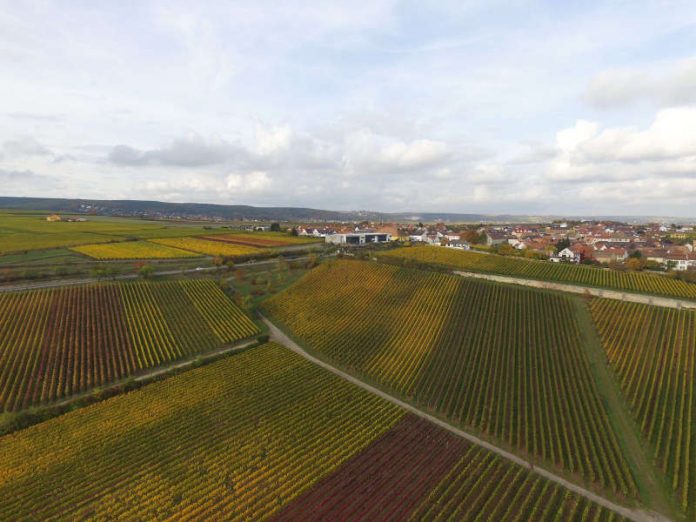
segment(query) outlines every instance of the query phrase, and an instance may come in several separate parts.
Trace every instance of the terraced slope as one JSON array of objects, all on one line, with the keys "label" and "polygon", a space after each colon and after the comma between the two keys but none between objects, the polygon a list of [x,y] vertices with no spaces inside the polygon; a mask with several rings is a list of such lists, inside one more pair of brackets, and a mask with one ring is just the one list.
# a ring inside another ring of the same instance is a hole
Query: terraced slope
[{"label": "terraced slope", "polygon": [[620,290],[696,300],[696,285],[682,281],[654,274],[615,271],[564,263],[555,263],[457,250],[431,246],[421,246],[391,250],[380,255],[386,260],[399,260],[416,264],[427,264],[467,271],[498,274],[541,280],[555,281],[595,287],[603,287]]},{"label": "terraced slope", "polygon": [[136,374],[144,370],[251,336],[258,332],[256,325],[210,280],[189,281],[112,283],[0,294],[0,411],[16,411],[35,405],[47,403]]},{"label": "terraced slope", "polygon": [[644,435],[652,444],[654,455],[679,498],[681,506],[694,519],[696,513],[696,312],[661,308],[631,303],[598,299],[591,302],[592,314],[602,338],[602,342],[609,362],[619,378],[623,392]]},{"label": "terraced slope", "polygon": [[314,352],[457,424],[490,436],[503,444],[621,494],[629,496],[636,495],[636,486],[621,451],[589,368],[571,298],[521,287],[508,287],[436,273],[405,269],[383,264],[341,261],[320,266],[288,289],[270,299],[264,304],[267,312]]}]

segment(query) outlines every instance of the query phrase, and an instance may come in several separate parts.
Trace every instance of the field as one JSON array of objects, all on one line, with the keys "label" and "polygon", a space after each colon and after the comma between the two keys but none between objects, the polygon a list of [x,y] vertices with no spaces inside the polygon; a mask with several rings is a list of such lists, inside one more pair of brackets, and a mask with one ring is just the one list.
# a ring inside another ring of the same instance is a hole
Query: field
[{"label": "field", "polygon": [[0,411],[15,411],[50,402],[139,373],[147,369],[253,335],[258,331],[253,322],[237,308],[211,280],[193,280],[150,283],[112,283],[0,294]]},{"label": "field", "polygon": [[197,257],[197,254],[187,251],[147,241],[129,241],[117,243],[96,244],[73,247],[72,250],[88,256],[95,259],[102,260],[139,259],[160,259],[193,257]]},{"label": "field", "polygon": [[197,235],[212,235],[220,233],[229,233],[229,229],[224,229],[217,227],[181,225],[167,225],[160,222],[101,216],[86,216],[87,222],[47,222],[45,218],[49,213],[13,213],[0,211],[0,255],[9,253],[103,243],[131,238],[145,239],[146,238],[181,237]]},{"label": "field", "polygon": [[385,259],[396,259],[408,262],[429,264],[466,271],[489,273],[534,279],[554,281],[597,287],[604,287],[618,290],[652,294],[691,299],[696,299],[696,285],[654,274],[604,270],[585,266],[532,260],[462,251],[446,248],[427,246],[391,250],[381,255]]},{"label": "field", "polygon": [[198,238],[188,237],[184,238],[153,239],[152,242],[158,244],[176,248],[210,256],[236,256],[257,255],[264,251],[257,248],[248,246],[226,243],[221,241],[200,239]]},{"label": "field", "polygon": [[618,376],[624,393],[645,436],[652,444],[655,456],[679,498],[682,508],[696,514],[696,383],[696,313],[609,300],[593,300],[591,310],[601,336],[608,360]]},{"label": "field", "polygon": [[40,235],[29,233],[4,234],[0,233],[0,255],[16,252],[66,247],[104,242],[104,243],[124,238],[116,236],[109,236],[85,232],[76,232],[68,233],[59,233]]},{"label": "field", "polygon": [[496,285],[443,274],[406,269],[389,265],[349,261],[342,261],[321,265],[285,291],[265,301],[264,309],[313,351],[403,397],[454,422],[487,435],[523,453],[626,496],[636,495],[636,488],[595,385],[583,347],[572,298],[520,287]]},{"label": "field", "polygon": [[319,238],[293,236],[283,233],[257,232],[251,233],[243,233],[223,234],[212,236],[202,236],[201,239],[215,240],[229,243],[261,248],[283,247],[287,246],[300,245],[323,242],[323,239]]},{"label": "field", "polygon": [[387,520],[394,515],[418,520],[452,516],[459,520],[617,520],[613,514],[521,468],[501,460],[403,412],[396,407],[344,381],[275,345],[266,345],[66,415],[0,439],[0,518],[4,520],[49,519],[117,519],[121,520],[190,519],[260,520],[269,518],[307,520],[310,513],[327,515],[330,520],[357,520],[361,513],[371,520]]}]

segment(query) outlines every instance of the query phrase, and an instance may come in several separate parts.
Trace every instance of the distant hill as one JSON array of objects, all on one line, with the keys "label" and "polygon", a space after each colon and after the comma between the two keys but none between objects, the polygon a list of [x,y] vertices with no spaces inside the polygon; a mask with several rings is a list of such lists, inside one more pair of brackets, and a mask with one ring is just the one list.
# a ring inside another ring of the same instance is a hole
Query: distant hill
[{"label": "distant hill", "polygon": [[[373,211],[339,211],[294,207],[257,207],[246,205],[229,205],[194,203],[173,203],[154,201],[126,200],[109,200],[9,197],[0,197],[0,208],[30,211],[35,210],[58,212],[168,219],[188,219],[309,222],[354,222],[363,220],[393,222],[433,222],[438,221],[464,223],[474,223],[478,222],[495,223],[549,222],[555,219],[571,218],[571,216],[455,213],[415,212],[385,213]],[[588,218],[633,222],[666,221],[684,223],[694,223],[696,219],[638,216],[584,216]]]}]

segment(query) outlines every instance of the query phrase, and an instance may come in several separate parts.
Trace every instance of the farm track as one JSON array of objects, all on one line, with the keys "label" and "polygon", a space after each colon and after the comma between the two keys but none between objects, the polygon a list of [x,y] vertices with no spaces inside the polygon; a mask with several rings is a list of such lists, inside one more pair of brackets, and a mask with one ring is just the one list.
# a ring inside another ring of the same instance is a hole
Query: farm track
[{"label": "farm track", "polygon": [[[106,281],[117,281],[138,279],[138,274],[125,274],[106,279],[89,278],[69,279],[61,279],[35,282],[0,285],[0,292],[13,292],[37,289],[52,288],[96,283]],[[200,268],[165,270],[152,273],[153,277],[162,276],[178,275],[194,273],[204,273],[215,272],[227,268],[213,266]],[[277,258],[266,260],[236,264],[234,269],[239,268],[261,266],[269,264],[277,263]],[[300,261],[307,260],[310,256],[304,256],[293,258],[286,258],[287,261]]]},{"label": "farm track", "polygon": [[547,281],[514,277],[455,270],[451,273],[459,276],[486,280],[490,281],[565,292],[636,303],[644,304],[661,307],[680,309],[696,309],[696,302],[688,300],[613,290]]},{"label": "farm track", "polygon": [[470,442],[486,449],[507,460],[523,467],[618,514],[636,522],[650,522],[671,520],[657,513],[622,506],[604,497],[571,482],[566,479],[538,466],[508,451],[422,411],[408,403],[398,399],[327,363],[309,354],[265,316],[261,315],[262,321],[268,326],[271,340],[286,347],[311,362],[360,387],[365,390],[386,400],[463,438]]}]

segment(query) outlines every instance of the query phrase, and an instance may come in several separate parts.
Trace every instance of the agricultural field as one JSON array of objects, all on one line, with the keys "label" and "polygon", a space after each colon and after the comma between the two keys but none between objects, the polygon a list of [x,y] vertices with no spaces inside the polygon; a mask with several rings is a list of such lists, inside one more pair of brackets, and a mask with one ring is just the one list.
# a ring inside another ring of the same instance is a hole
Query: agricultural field
[{"label": "agricultural field", "polygon": [[124,240],[130,238],[145,239],[150,238],[181,237],[199,235],[214,235],[220,233],[229,233],[229,229],[223,229],[218,227],[181,225],[167,225],[160,222],[134,219],[98,216],[72,216],[88,219],[83,222],[71,222],[65,221],[51,222],[45,221],[50,212],[40,213],[16,213],[0,211],[0,255],[26,251],[59,248]]},{"label": "agricultural field", "polygon": [[471,252],[431,246],[420,246],[392,250],[381,254],[383,259],[426,264],[467,271],[498,274],[533,279],[545,280],[597,287],[604,287],[618,290],[690,299],[696,299],[696,285],[656,274],[629,272],[622,272],[564,263],[555,263]]},{"label": "agricultural field", "polygon": [[369,520],[454,518],[460,520],[620,520],[616,515],[524,469],[502,460],[404,412],[393,405],[342,380],[277,345],[269,344],[0,438],[0,520],[91,519],[148,520],[157,519],[293,520],[326,519],[356,520],[362,515]]},{"label": "agricultural field", "polygon": [[258,333],[258,328],[210,279],[159,282],[109,283],[12,293],[0,293],[0,411],[19,411],[35,405],[46,404],[130,376],[183,357],[217,348]]},{"label": "agricultural field", "polygon": [[626,497],[637,495],[636,487],[595,384],[583,347],[573,298],[522,287],[497,285],[434,272],[406,269],[390,265],[352,261],[339,261],[321,265],[284,291],[263,303],[264,309],[311,350],[342,367],[464,427],[475,430],[548,465],[561,469]]},{"label": "agricultural field", "polygon": [[201,239],[214,240],[234,244],[244,245],[252,247],[263,248],[283,247],[316,243],[321,243],[325,240],[319,238],[292,236],[284,233],[262,232],[254,232],[252,233],[241,233],[223,234],[212,236],[201,236]]},{"label": "agricultural field", "polygon": [[610,364],[619,378],[623,392],[642,431],[651,444],[656,458],[679,499],[682,509],[689,512],[693,521],[696,512],[696,312],[661,308],[645,305],[600,299],[591,302],[591,310]]},{"label": "agricultural field", "polygon": [[434,425],[407,414],[389,431],[292,502],[273,517],[273,521],[324,520],[554,520],[560,521],[587,520],[620,520],[618,516],[531,473],[526,469],[509,463],[484,449],[474,446]]},{"label": "agricultural field", "polygon": [[73,247],[72,250],[98,260],[148,259],[168,259],[175,258],[196,257],[201,255],[195,253],[160,244],[147,241],[127,241],[118,243],[96,244]]},{"label": "agricultural field", "polygon": [[31,233],[10,233],[8,234],[0,233],[0,255],[36,250],[40,250],[75,246],[86,244],[105,243],[119,239],[124,239],[123,237],[102,235],[89,232],[67,232],[63,233],[55,233],[42,235]]},{"label": "agricultural field", "polygon": [[236,256],[257,255],[263,252],[261,249],[243,245],[233,244],[220,241],[202,239],[192,237],[174,238],[156,239],[150,240],[154,243],[209,256],[227,256],[232,257]]}]

